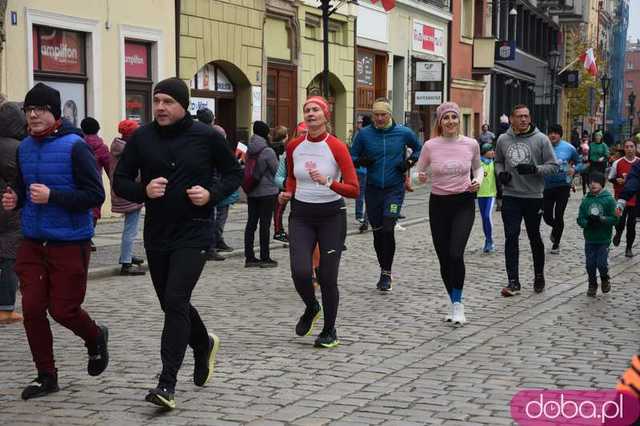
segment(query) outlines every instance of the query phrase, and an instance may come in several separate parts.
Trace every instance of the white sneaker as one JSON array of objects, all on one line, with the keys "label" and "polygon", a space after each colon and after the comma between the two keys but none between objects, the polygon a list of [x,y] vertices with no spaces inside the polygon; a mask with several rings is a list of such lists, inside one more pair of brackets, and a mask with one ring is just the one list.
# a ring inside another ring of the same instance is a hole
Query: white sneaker
[{"label": "white sneaker", "polygon": [[399,224],[401,223],[396,223],[395,227],[395,231],[403,231],[407,228],[404,228],[404,227]]},{"label": "white sneaker", "polygon": [[452,322],[453,314],[453,305],[450,301],[448,307],[449,313],[446,314],[444,318],[444,322]]},{"label": "white sneaker", "polygon": [[456,302],[452,304],[452,321],[454,325],[458,325],[460,326],[467,322],[464,313],[464,306],[462,303]]}]

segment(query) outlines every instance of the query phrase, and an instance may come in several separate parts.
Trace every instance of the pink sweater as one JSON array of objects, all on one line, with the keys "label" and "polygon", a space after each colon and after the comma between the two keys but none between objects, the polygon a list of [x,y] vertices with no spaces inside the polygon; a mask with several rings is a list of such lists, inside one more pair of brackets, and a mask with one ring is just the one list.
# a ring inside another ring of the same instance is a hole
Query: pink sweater
[{"label": "pink sweater", "polygon": [[[456,140],[439,137],[428,140],[423,146],[417,168],[418,172],[424,172],[429,166],[431,169],[432,193],[436,195],[446,195],[457,194],[465,192],[471,183],[470,173],[482,168],[480,160],[480,151],[479,144],[473,139],[465,136],[461,136]],[[474,172],[474,177],[478,180],[482,179],[483,174],[478,175]]]}]

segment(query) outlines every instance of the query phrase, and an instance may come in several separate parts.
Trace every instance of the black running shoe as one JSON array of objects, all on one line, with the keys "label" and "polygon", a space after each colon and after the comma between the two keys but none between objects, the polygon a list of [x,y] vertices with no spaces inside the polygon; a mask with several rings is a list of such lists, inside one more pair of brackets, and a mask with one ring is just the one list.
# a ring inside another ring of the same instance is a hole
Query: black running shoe
[{"label": "black running shoe", "polygon": [[165,387],[160,387],[148,390],[150,391],[145,398],[145,400],[163,408],[171,410],[175,408],[176,404],[174,396],[174,391]]},{"label": "black running shoe", "polygon": [[52,393],[58,392],[59,388],[57,379],[57,375],[53,375],[46,373],[39,373],[36,379],[22,391],[21,398],[24,400],[41,397],[45,396]]},{"label": "black running shoe", "polygon": [[289,243],[288,236],[285,231],[281,231],[273,235],[275,236],[273,238],[273,239],[284,243]]},{"label": "black running shoe", "polygon": [[304,313],[300,318],[296,326],[295,332],[299,336],[306,336],[310,335],[312,330],[315,323],[319,318],[322,311],[320,304],[316,301],[315,305],[311,308],[307,307]]},{"label": "black running shoe", "polygon": [[89,376],[99,376],[107,367],[109,362],[108,343],[108,328],[104,325],[98,325],[100,332],[96,341],[95,347],[88,347],[89,359],[87,369]]},{"label": "black running shoe", "polygon": [[340,342],[339,342],[335,328],[333,330],[327,331],[323,330],[320,334],[315,341],[314,346],[318,348],[333,348],[338,346]]},{"label": "black running shoe", "polygon": [[220,346],[220,338],[214,334],[209,333],[209,340],[207,350],[199,353],[194,352],[194,373],[193,378],[195,386],[203,386],[208,382],[214,371],[216,355]]},{"label": "black running shoe", "polygon": [[233,248],[227,245],[224,241],[221,241],[217,243],[216,248],[218,252],[233,252]]},{"label": "black running shoe", "polygon": [[516,281],[509,281],[509,282],[508,286],[503,288],[501,291],[501,295],[504,297],[511,297],[519,294],[521,290],[520,282]]},{"label": "black running shoe", "polygon": [[597,281],[596,279],[590,279],[588,285],[587,296],[590,297],[595,297],[596,295],[598,286]]},{"label": "black running shoe", "polygon": [[[601,275],[601,287],[602,293],[606,293],[610,292],[611,288],[610,277],[607,275]],[[596,286],[597,288],[597,283]]]},{"label": "black running shoe", "polygon": [[534,279],[533,288],[536,293],[540,293],[544,290],[545,286],[545,280],[543,275],[537,275]]},{"label": "black running shoe", "polygon": [[380,291],[387,292],[392,290],[392,278],[390,274],[388,273],[381,273],[380,278],[377,284],[377,287]]}]

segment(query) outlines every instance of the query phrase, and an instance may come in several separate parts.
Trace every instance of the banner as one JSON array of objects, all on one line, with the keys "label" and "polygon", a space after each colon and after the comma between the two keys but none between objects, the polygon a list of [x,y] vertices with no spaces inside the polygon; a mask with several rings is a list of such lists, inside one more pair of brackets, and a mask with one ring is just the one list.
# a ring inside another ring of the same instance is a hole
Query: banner
[{"label": "banner", "polygon": [[139,43],[135,43],[125,42],[125,56],[124,60],[125,64],[125,77],[143,78],[147,79],[151,77],[149,76],[148,57],[148,45]]},{"label": "banner", "polygon": [[445,47],[444,30],[416,20],[413,21],[413,38],[412,45],[414,51],[434,54],[438,56],[445,57]]},{"label": "banner", "polygon": [[82,65],[84,56],[83,47],[84,34],[76,32],[62,30],[44,27],[40,27],[38,33],[40,37],[34,38],[34,51],[39,51],[41,56],[40,71],[47,71],[65,73],[82,74],[84,71]]}]

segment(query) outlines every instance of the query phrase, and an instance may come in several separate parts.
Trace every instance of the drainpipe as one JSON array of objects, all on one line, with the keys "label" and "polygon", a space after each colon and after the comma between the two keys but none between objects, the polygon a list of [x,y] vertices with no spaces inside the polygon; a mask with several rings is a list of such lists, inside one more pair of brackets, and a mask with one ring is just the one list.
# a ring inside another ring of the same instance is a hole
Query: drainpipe
[{"label": "drainpipe", "polygon": [[[452,21],[448,21],[447,31],[448,35],[447,58],[447,95],[446,100],[451,100],[451,69],[452,47]],[[453,15],[453,1],[455,0],[450,0],[449,5],[449,10]]]},{"label": "drainpipe", "polygon": [[181,4],[181,0],[175,0],[175,60],[175,73],[178,78],[180,75],[180,70],[179,66],[180,62],[180,24]]}]

